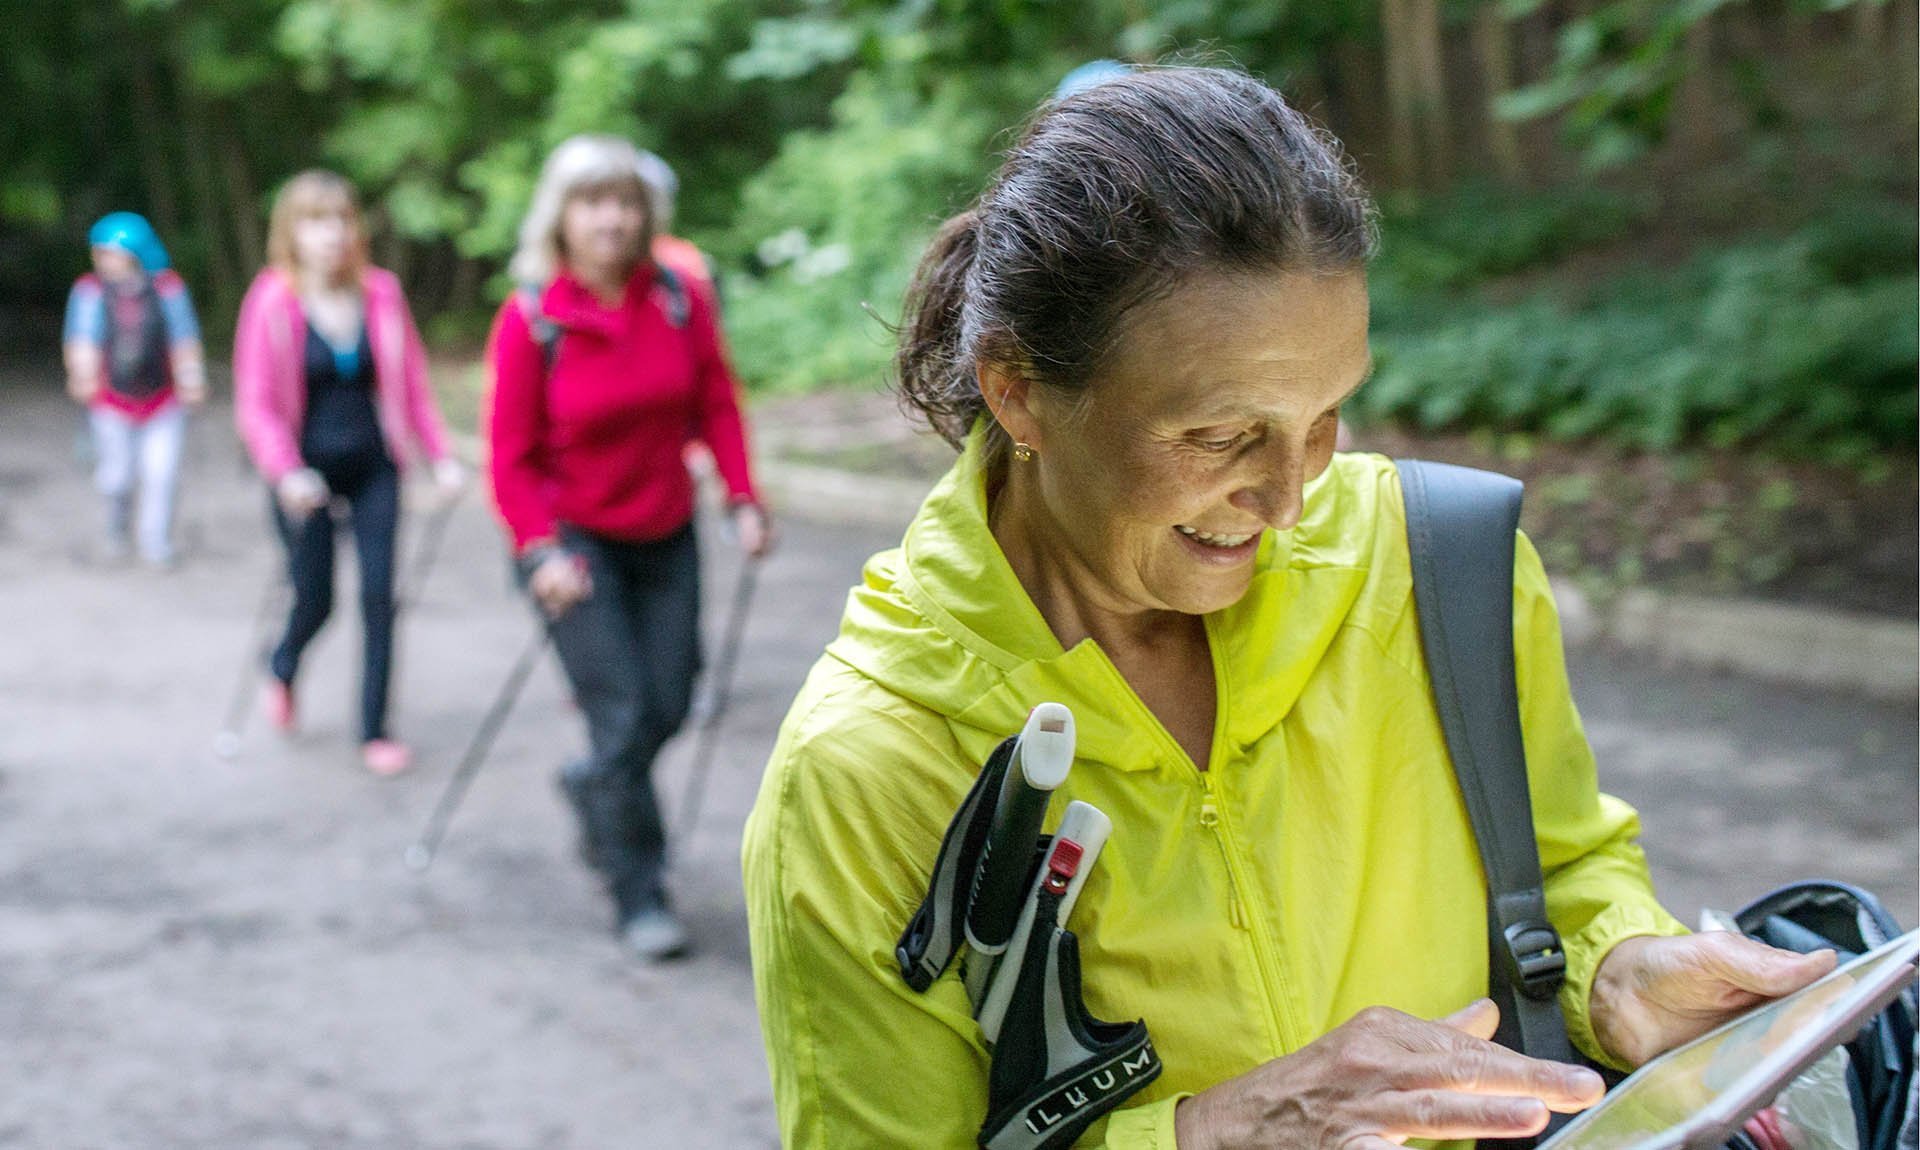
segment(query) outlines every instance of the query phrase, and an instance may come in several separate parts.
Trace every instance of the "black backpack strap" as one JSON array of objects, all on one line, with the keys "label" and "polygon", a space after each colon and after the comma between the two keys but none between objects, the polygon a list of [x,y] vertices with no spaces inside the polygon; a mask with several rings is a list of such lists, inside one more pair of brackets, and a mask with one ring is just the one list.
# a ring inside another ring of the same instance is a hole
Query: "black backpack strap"
[{"label": "black backpack strap", "polygon": [[522,284],[516,287],[515,294],[531,334],[541,353],[543,373],[550,374],[555,364],[564,330],[560,325],[544,313],[541,303],[541,289],[535,284]]},{"label": "black backpack strap", "polygon": [[663,296],[663,304],[666,316],[671,327],[676,330],[683,330],[690,320],[691,306],[685,285],[680,275],[664,264],[655,263],[657,285]]},{"label": "black backpack strap", "polygon": [[1547,918],[1519,712],[1513,634],[1513,572],[1523,484],[1505,476],[1437,463],[1399,461],[1416,603],[1427,666],[1442,727],[1481,856],[1489,891],[1490,994],[1502,1013],[1497,1042],[1533,1057],[1569,1062],[1576,1061],[1556,997],[1566,969],[1560,937]]}]

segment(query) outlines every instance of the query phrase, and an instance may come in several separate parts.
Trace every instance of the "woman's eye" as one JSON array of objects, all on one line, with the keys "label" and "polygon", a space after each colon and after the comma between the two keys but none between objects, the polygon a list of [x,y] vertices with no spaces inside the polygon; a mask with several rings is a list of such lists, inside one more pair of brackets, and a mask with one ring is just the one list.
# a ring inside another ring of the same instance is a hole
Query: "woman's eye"
[{"label": "woman's eye", "polygon": [[1233,449],[1245,442],[1248,437],[1247,432],[1239,432],[1229,435],[1197,435],[1194,441],[1201,447],[1209,451],[1222,452]]}]

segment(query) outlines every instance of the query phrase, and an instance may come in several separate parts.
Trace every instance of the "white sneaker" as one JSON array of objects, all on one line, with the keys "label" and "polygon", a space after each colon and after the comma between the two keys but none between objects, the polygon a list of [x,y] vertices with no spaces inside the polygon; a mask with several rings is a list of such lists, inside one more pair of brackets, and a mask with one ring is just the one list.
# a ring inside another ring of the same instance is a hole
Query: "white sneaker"
[{"label": "white sneaker", "polygon": [[670,912],[662,908],[642,910],[628,920],[622,931],[622,940],[625,946],[638,957],[649,962],[656,962],[678,957],[686,953],[689,940],[685,929]]}]

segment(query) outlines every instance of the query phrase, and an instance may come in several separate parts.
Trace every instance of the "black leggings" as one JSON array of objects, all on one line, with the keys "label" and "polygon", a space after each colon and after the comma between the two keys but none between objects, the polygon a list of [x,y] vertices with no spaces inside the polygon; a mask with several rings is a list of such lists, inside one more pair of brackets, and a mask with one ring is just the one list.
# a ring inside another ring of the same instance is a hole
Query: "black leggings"
[{"label": "black leggings", "polygon": [[[364,631],[361,724],[361,741],[385,737],[393,642],[395,553],[400,507],[398,471],[383,452],[377,457],[335,464],[308,462],[322,475],[334,496],[346,499],[360,567],[360,597]],[[333,604],[334,522],[330,510],[324,507],[297,524],[288,519],[276,500],[270,499],[276,526],[287,551],[294,597],[286,629],[270,660],[271,673],[283,683],[293,683],[304,650],[330,616]]]},{"label": "black leggings", "polygon": [[666,833],[653,787],[652,770],[659,751],[685,722],[699,668],[699,551],[691,522],[662,540],[639,542],[615,540],[563,527],[562,545],[588,564],[594,593],[547,627],[587,724],[591,755],[567,768],[562,779],[574,803],[591,856],[608,879],[621,923],[640,911],[665,905]]}]

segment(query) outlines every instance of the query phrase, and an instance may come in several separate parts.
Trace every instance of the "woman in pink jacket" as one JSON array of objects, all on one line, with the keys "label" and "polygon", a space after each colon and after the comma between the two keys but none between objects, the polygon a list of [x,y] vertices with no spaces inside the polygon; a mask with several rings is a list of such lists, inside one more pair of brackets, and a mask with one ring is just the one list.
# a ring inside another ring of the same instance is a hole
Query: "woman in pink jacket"
[{"label": "woman in pink jacket", "polygon": [[410,751],[386,730],[393,629],[395,558],[402,471],[424,456],[444,490],[463,482],[427,383],[425,351],[396,276],[367,263],[365,234],[354,190],[344,177],[310,170],[291,179],[274,200],[269,237],[270,265],[257,276],[242,304],[234,344],[235,406],[240,436],[272,491],[271,511],[287,551],[294,598],[284,635],[270,657],[267,706],[274,725],[287,732],[296,725],[294,685],[302,653],[332,612],[335,499],[346,502],[360,564],[364,663],[360,736],[364,765],[379,775],[397,774],[410,764]]}]

